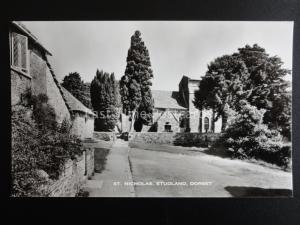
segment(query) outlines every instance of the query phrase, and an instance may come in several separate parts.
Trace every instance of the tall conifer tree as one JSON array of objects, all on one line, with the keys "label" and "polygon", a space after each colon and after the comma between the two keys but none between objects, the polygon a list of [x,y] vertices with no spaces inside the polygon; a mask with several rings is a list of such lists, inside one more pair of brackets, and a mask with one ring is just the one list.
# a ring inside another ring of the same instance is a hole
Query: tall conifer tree
[{"label": "tall conifer tree", "polygon": [[[137,112],[141,115],[140,111],[148,114],[152,112],[153,104],[152,96],[150,88],[152,84],[151,80],[153,77],[153,72],[151,68],[149,53],[144,43],[141,38],[141,34],[140,31],[135,31],[134,35],[131,38],[131,45],[128,51],[127,62],[125,73],[122,77],[120,81],[120,89],[121,99],[123,106],[123,112],[128,115],[129,113],[131,117],[131,123],[129,132],[131,131],[135,122]],[[139,116],[137,122],[141,124],[147,123],[147,118],[142,118]],[[137,126],[137,131],[141,130],[141,126]]]},{"label": "tall conifer tree", "polygon": [[117,84],[116,86],[116,81],[113,73],[109,74],[105,72],[97,70],[96,75],[91,83],[90,92],[91,90],[91,102],[94,110],[97,111],[98,116],[95,120],[95,131],[113,131],[116,125],[118,118],[118,103],[117,99],[118,95],[118,91],[116,90]]}]

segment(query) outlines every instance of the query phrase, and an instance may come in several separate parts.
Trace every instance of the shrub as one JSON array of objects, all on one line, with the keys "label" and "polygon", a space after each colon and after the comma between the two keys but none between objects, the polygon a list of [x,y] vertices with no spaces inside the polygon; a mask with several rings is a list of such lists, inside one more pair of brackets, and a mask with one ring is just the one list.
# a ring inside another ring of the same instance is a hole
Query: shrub
[{"label": "shrub", "polygon": [[57,179],[60,173],[66,159],[74,159],[78,155],[82,154],[83,147],[81,141],[76,137],[70,134],[70,123],[66,120],[60,125],[56,124],[54,110],[47,102],[48,98],[44,95],[39,96],[32,96],[28,99],[26,104],[21,104],[12,108],[12,179],[13,183],[12,192],[12,196],[43,196],[47,194],[42,192],[39,188],[41,184],[45,184],[47,180],[46,176],[41,176],[41,170],[46,172],[51,179]]},{"label": "shrub", "polygon": [[57,129],[56,115],[54,110],[48,103],[48,99],[47,95],[43,94],[39,94],[38,96],[32,96],[31,102],[33,110],[33,117],[39,127],[39,129],[47,129],[53,130]]},{"label": "shrub", "polygon": [[174,144],[176,146],[181,146],[190,147],[194,146],[199,147],[207,147],[209,143],[207,136],[203,135],[204,136],[200,136],[194,135],[190,133],[177,133],[174,137],[173,145]]},{"label": "shrub", "polygon": [[38,187],[46,181],[46,180],[38,176],[37,171],[39,161],[44,159],[39,155],[39,132],[35,123],[29,115],[30,111],[26,108],[22,106],[12,107],[12,172],[12,196],[34,196],[44,194],[39,191]]},{"label": "shrub", "polygon": [[81,155],[82,153],[83,147],[80,140],[78,138],[67,133],[63,133],[50,131],[49,132],[41,134],[40,141],[39,152],[40,150],[40,157],[44,157],[44,160],[38,163],[38,167],[44,170],[48,173],[50,178],[57,179],[62,169],[62,166],[66,159],[75,159],[76,155]]},{"label": "shrub", "polygon": [[282,137],[277,130],[272,130],[267,127],[268,126],[263,124],[263,118],[265,110],[259,110],[245,101],[241,101],[240,104],[241,108],[239,114],[233,119],[223,135],[213,147],[222,145],[229,153],[230,151],[232,157],[243,158],[252,158],[261,159],[267,162],[275,164],[283,167],[287,167],[289,163],[291,155],[291,148],[283,145],[282,141]]}]

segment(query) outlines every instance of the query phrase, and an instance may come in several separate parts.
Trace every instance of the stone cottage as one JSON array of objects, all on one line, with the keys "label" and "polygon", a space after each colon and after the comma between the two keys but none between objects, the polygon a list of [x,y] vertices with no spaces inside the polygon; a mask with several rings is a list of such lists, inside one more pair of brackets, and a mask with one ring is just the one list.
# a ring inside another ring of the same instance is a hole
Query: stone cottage
[{"label": "stone cottage", "polygon": [[222,122],[220,117],[215,123],[213,119],[215,116],[212,110],[199,110],[195,107],[193,103],[194,97],[194,93],[199,87],[200,80],[191,79],[184,75],[179,83],[179,91],[172,91],[152,90],[152,94],[154,102],[153,119],[153,123],[152,127],[156,125],[156,132],[185,132],[208,133],[217,133],[221,132],[221,126]]},{"label": "stone cottage", "polygon": [[72,133],[83,139],[92,137],[94,129],[94,120],[95,114],[89,109],[82,104],[66,90],[61,87],[51,66],[47,58],[47,57],[52,55],[38,40],[24,25],[18,22],[11,22],[9,29],[10,60],[11,82],[11,104],[14,105],[19,103],[21,99],[21,94],[30,89],[33,95],[43,94],[42,93],[47,95],[49,99],[49,104],[54,108],[57,122],[60,123],[65,119],[71,120],[72,128]]}]

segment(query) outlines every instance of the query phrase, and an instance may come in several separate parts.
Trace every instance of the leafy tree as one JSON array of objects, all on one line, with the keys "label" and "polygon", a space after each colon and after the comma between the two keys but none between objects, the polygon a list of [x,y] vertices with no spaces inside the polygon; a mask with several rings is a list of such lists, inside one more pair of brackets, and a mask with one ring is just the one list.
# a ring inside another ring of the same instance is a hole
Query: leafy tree
[{"label": "leafy tree", "polygon": [[115,128],[118,118],[119,114],[118,109],[118,92],[115,78],[113,73],[109,74],[105,72],[97,70],[96,75],[91,83],[91,89],[90,87],[91,96],[91,102],[94,110],[98,112],[98,116],[95,120],[95,131],[111,131]]},{"label": "leafy tree", "polygon": [[265,109],[264,122],[269,128],[278,130],[287,137],[290,137],[290,131],[291,106],[291,99],[287,89],[290,85],[282,78],[291,72],[281,67],[283,63],[279,57],[275,56],[271,57],[266,53],[264,49],[255,44],[252,47],[247,45],[243,48],[238,49],[238,52],[231,55],[227,55],[220,57],[215,60],[208,66],[208,70],[206,74],[200,82],[199,89],[195,94],[195,106],[200,109],[205,108],[212,108],[217,114],[216,120],[221,115],[223,119],[222,128],[223,132],[226,127],[228,116],[228,110],[231,109],[238,111],[240,110],[239,100],[245,100],[259,109]]},{"label": "leafy tree", "polygon": [[223,56],[218,58],[208,65],[208,70],[203,78],[200,83],[199,88],[195,93],[195,100],[194,102],[195,106],[201,110],[205,108],[209,109],[213,109],[216,115],[214,119],[215,121],[222,117],[222,131],[224,131],[226,127],[227,123],[229,108],[233,109],[237,109],[239,100],[246,98],[248,93],[249,92],[245,91],[244,85],[245,81],[249,78],[249,74],[247,69],[245,63],[237,57],[232,56],[228,55]]},{"label": "leafy tree", "polygon": [[[122,77],[120,81],[120,87],[121,99],[123,106],[123,112],[131,115],[131,119],[130,132],[135,122],[136,112],[140,113],[143,112],[147,114],[152,112],[153,104],[152,96],[150,87],[152,84],[151,80],[153,77],[153,72],[151,68],[149,53],[144,43],[141,38],[141,34],[140,31],[135,31],[134,35],[131,38],[131,45],[128,51],[127,62],[125,73]],[[147,123],[147,118],[138,116],[137,122],[140,123],[135,126],[138,130],[141,130],[141,124]]]},{"label": "leafy tree", "polygon": [[283,79],[286,75],[290,74],[290,70],[282,68],[283,62],[278,56],[269,56],[266,52],[264,48],[262,48],[255,43],[252,47],[247,45],[243,48],[237,49],[240,51],[236,55],[244,61],[248,69],[250,76],[249,81],[245,84],[251,93],[247,99],[249,103],[255,106],[259,109],[267,109],[264,118],[264,123],[270,127],[278,130],[287,137],[290,137],[291,111],[291,96],[286,89],[291,85]]},{"label": "leafy tree", "polygon": [[91,101],[90,92],[90,83],[83,83],[83,88],[81,98],[81,102],[87,107],[91,109],[92,109]]},{"label": "leafy tree", "polygon": [[65,88],[76,98],[87,107],[91,109],[91,105],[89,95],[89,85],[84,83],[81,79],[80,74],[76,72],[71,72],[73,73],[69,73],[69,75],[65,76],[62,83],[62,86]]}]

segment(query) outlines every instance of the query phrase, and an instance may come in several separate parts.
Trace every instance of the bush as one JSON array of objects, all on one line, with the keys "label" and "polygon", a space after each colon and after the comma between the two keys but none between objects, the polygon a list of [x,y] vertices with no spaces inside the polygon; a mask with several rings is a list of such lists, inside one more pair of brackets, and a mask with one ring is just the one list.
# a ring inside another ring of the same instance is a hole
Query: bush
[{"label": "bush", "polygon": [[13,179],[12,196],[43,196],[48,194],[42,192],[39,188],[41,184],[45,184],[47,180],[46,176],[41,176],[41,170],[46,172],[51,179],[57,179],[61,171],[63,165],[66,159],[74,159],[78,155],[82,154],[83,147],[81,141],[76,137],[70,134],[70,123],[66,120],[60,125],[57,124],[53,115],[54,110],[48,103],[44,95],[39,96],[34,96],[28,100],[32,105],[21,104],[12,108],[12,177]]},{"label": "bush", "polygon": [[22,106],[12,107],[12,172],[12,196],[38,196],[44,194],[39,191],[38,187],[42,184],[46,182],[46,180],[38,176],[37,171],[39,161],[43,160],[39,155],[39,132],[35,123],[30,116],[30,111],[26,108]]},{"label": "bush", "polygon": [[207,135],[202,135],[200,136],[194,135],[190,133],[177,133],[174,137],[174,139],[173,144],[176,146],[193,147],[191,146],[202,147],[208,147],[209,141],[207,137]]},{"label": "bush", "polygon": [[291,148],[287,146],[283,146],[282,137],[277,130],[271,130],[265,125],[263,123],[264,110],[259,110],[245,101],[241,101],[240,104],[241,108],[239,114],[233,119],[223,135],[213,147],[222,145],[229,153],[230,151],[232,157],[243,158],[253,158],[260,159],[273,164],[284,167],[288,166],[291,156]]}]

